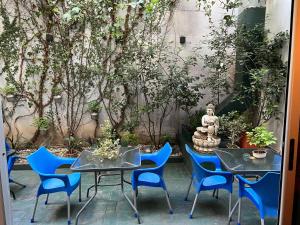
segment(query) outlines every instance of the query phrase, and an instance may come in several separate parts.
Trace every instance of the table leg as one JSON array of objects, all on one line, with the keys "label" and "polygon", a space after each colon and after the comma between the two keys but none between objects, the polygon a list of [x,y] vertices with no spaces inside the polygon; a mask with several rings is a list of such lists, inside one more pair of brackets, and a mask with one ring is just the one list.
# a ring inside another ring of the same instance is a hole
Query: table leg
[{"label": "table leg", "polygon": [[229,225],[231,221],[231,218],[237,207],[240,203],[241,202],[237,201],[231,210],[229,214],[229,216],[227,224]]},{"label": "table leg", "polygon": [[127,200],[131,207],[134,211],[137,218],[139,224],[141,223],[139,214],[137,209],[127,195],[124,191],[124,172],[125,171],[121,170],[121,187],[122,193],[124,196],[126,200]]},{"label": "table leg", "polygon": [[79,217],[81,214],[90,203],[94,198],[97,194],[98,189],[97,180],[97,172],[94,172],[94,178],[95,186],[95,190],[94,195],[90,198],[89,199],[80,210],[77,215],[76,218],[76,220],[75,225],[79,225],[78,224]]}]

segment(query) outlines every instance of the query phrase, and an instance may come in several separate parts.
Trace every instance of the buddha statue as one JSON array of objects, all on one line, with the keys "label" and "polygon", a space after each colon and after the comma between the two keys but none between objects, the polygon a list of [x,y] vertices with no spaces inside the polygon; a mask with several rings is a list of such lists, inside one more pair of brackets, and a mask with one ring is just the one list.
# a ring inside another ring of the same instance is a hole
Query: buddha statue
[{"label": "buddha statue", "polygon": [[197,127],[197,131],[195,131],[195,132],[192,139],[193,139],[194,147],[197,151],[207,153],[213,152],[213,148],[217,147],[220,143],[221,139],[217,136],[217,134],[219,127],[219,119],[218,117],[214,115],[215,108],[214,105],[210,104],[208,105],[207,106],[207,114],[203,116],[201,121],[202,125],[201,127]]}]

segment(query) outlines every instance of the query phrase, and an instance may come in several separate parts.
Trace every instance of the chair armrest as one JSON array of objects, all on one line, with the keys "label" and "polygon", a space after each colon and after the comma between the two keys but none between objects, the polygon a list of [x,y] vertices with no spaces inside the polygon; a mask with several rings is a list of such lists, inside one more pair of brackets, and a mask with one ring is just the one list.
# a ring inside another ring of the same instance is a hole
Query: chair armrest
[{"label": "chair armrest", "polygon": [[59,166],[64,165],[69,165],[73,164],[76,160],[78,158],[74,158],[62,157],[57,157],[60,162]]},{"label": "chair armrest", "polygon": [[237,180],[238,178],[239,184],[240,184],[244,186],[245,186],[245,184],[250,186],[256,183],[258,182],[256,182],[250,181],[240,175],[236,175]]},{"label": "chair armrest", "polygon": [[216,156],[199,156],[195,154],[194,156],[195,156],[197,163],[201,164],[204,163],[208,162],[214,164],[215,168],[215,170],[221,170],[221,164],[219,158]]},{"label": "chair armrest", "polygon": [[155,158],[156,153],[150,153],[148,154],[141,154],[141,161],[148,160],[154,162],[153,159],[154,156]]},{"label": "chair armrest", "polygon": [[231,172],[223,171],[215,171],[205,170],[207,171],[209,176],[218,175],[223,176],[228,180],[230,179],[231,182],[233,182],[233,174]]},{"label": "chair armrest", "polygon": [[52,179],[54,178],[59,179],[63,181],[65,185],[65,187],[69,187],[70,185],[69,179],[67,174],[51,174],[39,173],[40,176],[42,181],[44,181],[48,179]]}]

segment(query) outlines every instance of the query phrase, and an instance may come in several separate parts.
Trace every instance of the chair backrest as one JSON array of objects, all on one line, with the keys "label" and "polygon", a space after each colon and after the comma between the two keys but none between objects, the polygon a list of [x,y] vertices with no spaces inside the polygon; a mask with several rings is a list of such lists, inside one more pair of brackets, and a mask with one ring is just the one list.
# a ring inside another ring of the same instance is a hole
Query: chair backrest
[{"label": "chair backrest", "polygon": [[170,144],[167,141],[164,146],[157,152],[156,152],[154,157],[153,159],[156,164],[157,167],[163,167],[167,162],[167,161],[169,158],[172,152],[172,148]]},{"label": "chair backrest", "polygon": [[280,183],[280,173],[270,172],[266,174],[259,180],[259,181],[252,186],[252,187],[255,191],[260,197],[262,201],[263,204],[269,206],[276,208],[280,207],[279,206]]},{"label": "chair backrest", "polygon": [[8,174],[9,176],[13,168],[15,161],[19,158],[15,156],[10,156],[12,157],[9,157],[7,161]]},{"label": "chair backrest", "polygon": [[208,172],[204,167],[203,168],[199,162],[198,164],[195,154],[197,153],[194,153],[192,149],[186,144],[185,146],[186,150],[190,156],[192,162],[193,174],[193,175],[197,177],[198,181],[200,181],[204,178],[205,178]]},{"label": "chair backrest", "polygon": [[59,163],[57,156],[56,156],[51,153],[43,146],[38,149],[38,150],[31,154],[32,155],[27,156],[27,160],[29,164],[35,172],[39,174],[42,173],[51,174],[55,173],[55,171]]},{"label": "chair backrest", "polygon": [[11,148],[7,141],[5,139],[5,144],[6,152],[8,152],[12,149]]}]

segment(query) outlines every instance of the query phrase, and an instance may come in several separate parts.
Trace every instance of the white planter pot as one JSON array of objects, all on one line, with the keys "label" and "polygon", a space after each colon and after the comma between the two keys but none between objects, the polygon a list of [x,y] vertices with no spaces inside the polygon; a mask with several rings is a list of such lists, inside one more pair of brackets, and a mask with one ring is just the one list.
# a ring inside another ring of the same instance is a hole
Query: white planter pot
[{"label": "white planter pot", "polygon": [[62,96],[61,95],[57,95],[53,97],[56,104],[57,103],[61,103],[62,101]]},{"label": "white planter pot", "polygon": [[7,95],[6,98],[8,102],[14,102],[15,100],[15,95]]},{"label": "white planter pot", "polygon": [[91,114],[91,118],[94,120],[98,120],[98,113],[94,113],[96,112],[92,113]]}]

